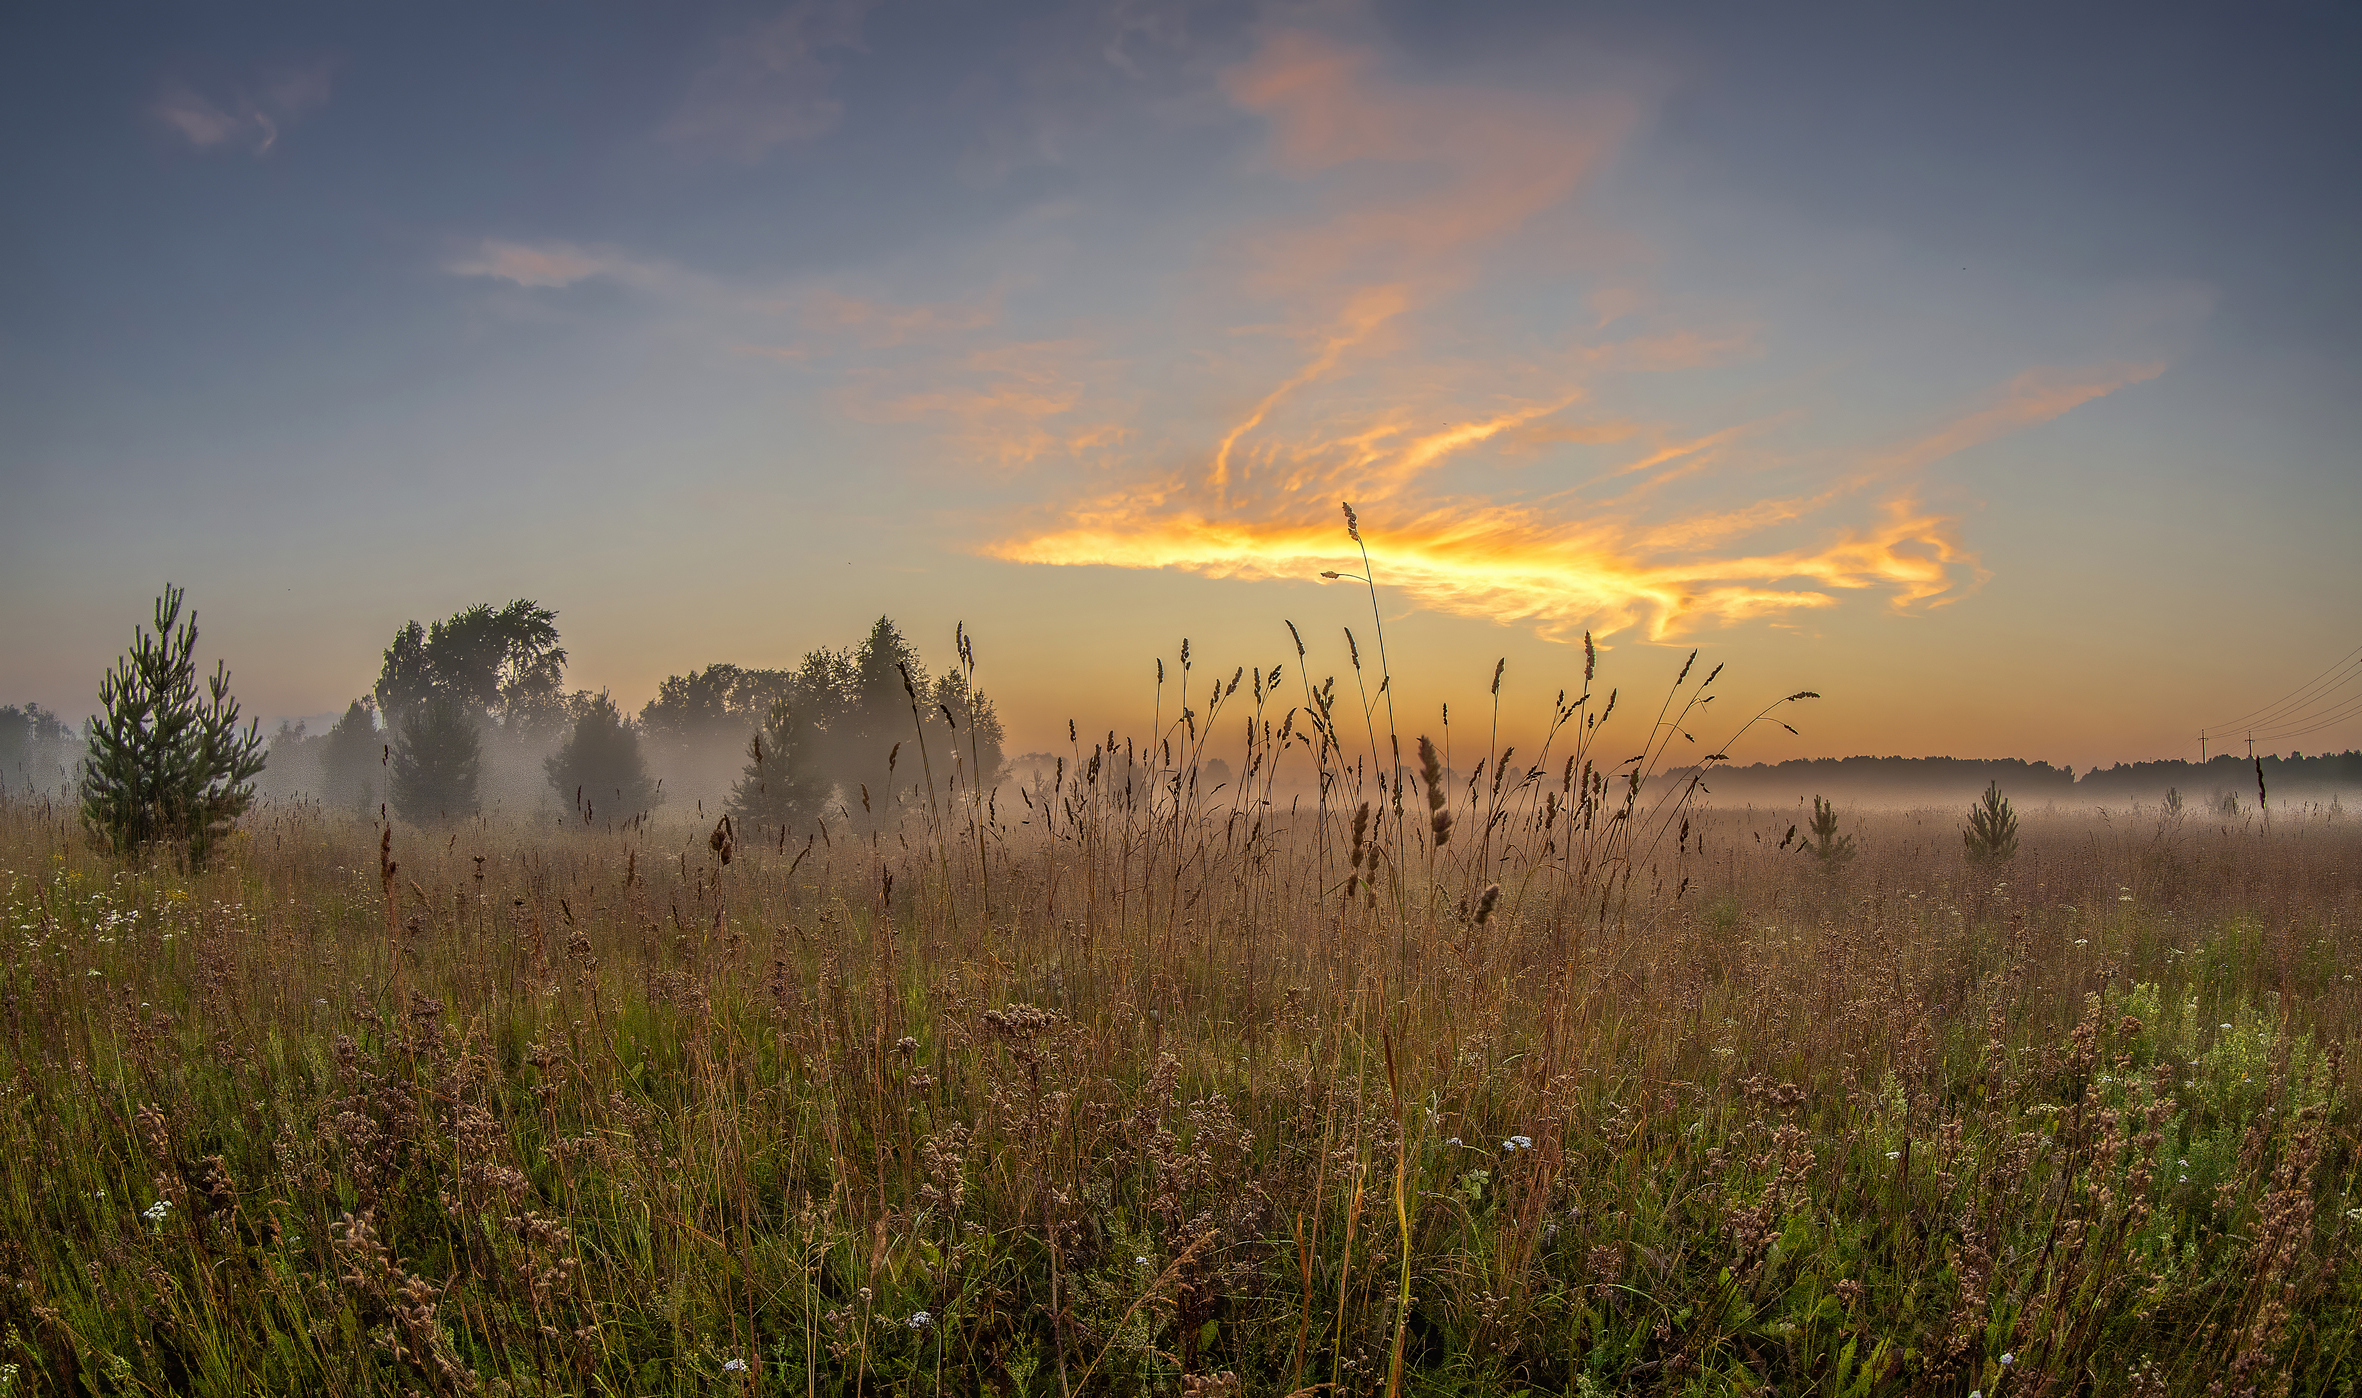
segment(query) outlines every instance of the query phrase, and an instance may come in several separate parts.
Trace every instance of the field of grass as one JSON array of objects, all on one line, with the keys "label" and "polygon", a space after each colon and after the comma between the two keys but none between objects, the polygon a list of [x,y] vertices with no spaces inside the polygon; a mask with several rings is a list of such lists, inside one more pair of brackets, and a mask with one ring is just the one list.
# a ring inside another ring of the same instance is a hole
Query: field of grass
[{"label": "field of grass", "polygon": [[[1964,861],[1958,812],[1841,813],[1860,856],[1824,862],[1782,842],[1797,813],[1723,810],[1637,790],[1588,752],[1589,712],[1570,707],[1545,759],[1487,760],[1443,782],[1381,783],[1385,762],[1265,721],[1234,791],[1171,780],[1193,753],[1078,742],[1058,778],[991,804],[921,792],[899,830],[749,832],[680,817],[582,829],[478,821],[420,830],[289,806],[256,812],[206,871],[95,853],[70,811],[17,801],[0,820],[0,1394],[1749,1393],[2354,1393],[2362,1366],[2362,1102],[2345,1059],[2362,1027],[2362,827],[2325,814],[2027,813],[2015,861],[1982,869]],[[1270,784],[1286,744],[1324,775],[1326,801]]]}]

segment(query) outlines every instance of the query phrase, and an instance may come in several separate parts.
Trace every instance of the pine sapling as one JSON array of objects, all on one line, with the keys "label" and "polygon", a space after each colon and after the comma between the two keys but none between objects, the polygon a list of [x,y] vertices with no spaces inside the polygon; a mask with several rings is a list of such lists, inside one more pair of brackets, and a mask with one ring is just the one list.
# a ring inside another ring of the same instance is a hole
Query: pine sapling
[{"label": "pine sapling", "polygon": [[1972,809],[1969,822],[1962,832],[1967,858],[1972,866],[1986,867],[1999,866],[2013,858],[2017,847],[2017,822],[2010,804],[1995,781],[1991,783],[1981,799]]}]

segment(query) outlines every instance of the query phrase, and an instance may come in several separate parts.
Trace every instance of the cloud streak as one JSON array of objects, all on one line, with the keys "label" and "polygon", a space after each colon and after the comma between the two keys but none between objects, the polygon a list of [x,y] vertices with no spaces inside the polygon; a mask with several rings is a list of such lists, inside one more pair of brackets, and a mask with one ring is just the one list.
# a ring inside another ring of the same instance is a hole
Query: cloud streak
[{"label": "cloud streak", "polygon": [[684,145],[716,147],[748,163],[760,162],[774,147],[814,140],[836,128],[845,108],[834,88],[836,54],[861,47],[861,22],[870,0],[803,0],[729,40],[721,57],[697,74],[661,134]]},{"label": "cloud streak", "polygon": [[[1640,118],[1640,103],[1610,90],[1562,94],[1399,78],[1375,51],[1302,28],[1272,30],[1211,86],[1262,138],[1165,299],[1123,318],[1098,307],[1037,313],[1058,287],[1014,252],[968,292],[928,267],[934,297],[881,294],[894,279],[736,286],[606,247],[487,239],[445,265],[448,272],[544,291],[606,280],[656,294],[723,335],[731,351],[801,375],[851,420],[932,437],[921,471],[1027,501],[980,527],[979,552],[1024,564],[1162,569],[1235,579],[1302,579],[1357,563],[1335,521],[1338,500],[1355,502],[1389,588],[1425,607],[1573,636],[1631,631],[1661,641],[1701,627],[1810,615],[1862,596],[1907,613],[1971,594],[1988,575],[1924,476],[1941,462],[2163,373],[2154,358],[2003,370],[1996,386],[1962,390],[1958,409],[1900,431],[1862,432],[1843,405],[1770,402],[1729,385],[1764,352],[1761,326],[1668,310],[1633,282],[1628,235],[1599,233],[1591,193]],[[859,7],[803,5],[765,27],[731,63],[755,66],[713,90],[766,92],[798,72],[803,101],[826,90],[825,54],[858,41]],[[750,157],[817,124],[754,124]]]},{"label": "cloud streak", "polygon": [[[1693,500],[1650,506],[1668,481],[1706,476],[1742,457],[1752,422],[1690,430],[1601,409],[1599,394],[1623,376],[1712,370],[1753,352],[1749,333],[1650,326],[1629,294],[1614,298],[1634,327],[1621,339],[1520,343],[1485,318],[1488,256],[1565,211],[1631,128],[1635,104],[1610,94],[1568,100],[1484,88],[1394,83],[1373,53],[1303,30],[1277,32],[1221,79],[1229,100],[1267,125],[1266,166],[1307,196],[1296,214],[1239,232],[1229,243],[1245,311],[1278,309],[1293,360],[1264,355],[1263,380],[1193,465],[1186,446],[1152,462],[1110,454],[1101,462],[1121,483],[987,548],[1013,562],[1165,569],[1240,579],[1302,578],[1358,563],[1333,518],[1340,498],[1359,505],[1388,586],[1436,610],[1533,625],[1554,636],[1635,629],[1661,640],[1689,628],[1829,608],[1847,593],[1879,592],[1898,610],[1942,603],[1984,578],[1952,518],[1921,504],[1907,477],[1953,451],[2055,415],[2131,379],[2132,370],[2077,377],[2032,373],[2009,385],[1997,403],[1843,472],[1834,486],[1732,504]],[[1518,461],[1621,449],[1587,475],[1624,493],[1604,499],[1579,486],[1533,496]],[[1888,493],[1843,517],[1812,522],[1875,484]],[[1028,424],[1039,435],[1079,402],[1065,402]]]},{"label": "cloud streak", "polygon": [[640,288],[662,287],[680,281],[678,274],[661,263],[632,258],[609,249],[592,249],[561,242],[533,244],[486,238],[472,251],[445,262],[444,270],[453,275],[504,280],[524,288],[557,289],[594,279],[605,279]]},{"label": "cloud streak", "polygon": [[277,146],[283,129],[328,104],[334,64],[323,60],[276,73],[252,92],[240,90],[217,99],[184,82],[167,83],[150,107],[153,115],[166,128],[196,150],[209,151],[243,144],[255,158],[267,155]]}]

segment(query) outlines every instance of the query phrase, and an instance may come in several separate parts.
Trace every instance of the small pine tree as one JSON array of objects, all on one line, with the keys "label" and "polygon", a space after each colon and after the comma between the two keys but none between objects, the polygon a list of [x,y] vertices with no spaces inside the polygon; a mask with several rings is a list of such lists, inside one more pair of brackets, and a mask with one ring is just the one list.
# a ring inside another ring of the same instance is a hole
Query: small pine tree
[{"label": "small pine tree", "polygon": [[1819,861],[1823,868],[1833,872],[1850,862],[1858,853],[1853,835],[1837,835],[1837,815],[1834,807],[1815,794],[1813,818],[1809,827],[1816,843],[1803,847]]},{"label": "small pine tree", "polygon": [[578,813],[587,821],[601,808],[612,818],[624,819],[654,807],[659,797],[648,775],[636,727],[623,718],[610,697],[603,692],[582,702],[567,742],[543,764],[550,783],[563,801],[578,804]]},{"label": "small pine tree", "polygon": [[753,834],[793,826],[819,815],[835,786],[821,768],[822,731],[811,713],[815,706],[782,699],[774,703],[764,727],[754,735],[748,746],[749,761],[733,790],[729,811]]},{"label": "small pine tree", "polygon": [[238,732],[239,705],[229,693],[227,668],[220,663],[200,693],[194,657],[197,629],[195,612],[180,621],[183,590],[169,584],[155,606],[153,635],[136,628],[133,647],[102,681],[99,697],[104,714],[91,720],[89,750],[82,767],[82,814],[87,827],[112,850],[122,854],[158,840],[186,841],[191,866],[202,867],[215,841],[253,802],[253,780],[265,767],[264,743],[257,721]]},{"label": "small pine tree", "polygon": [[389,796],[396,812],[414,823],[472,814],[477,810],[481,751],[475,715],[460,703],[444,696],[411,705],[398,725],[390,759]]},{"label": "small pine tree", "polygon": [[2017,822],[2009,802],[2002,794],[1997,782],[1990,783],[1979,803],[1972,807],[1970,821],[1962,830],[1967,859],[1972,866],[1996,867],[2013,859],[2017,846]]}]

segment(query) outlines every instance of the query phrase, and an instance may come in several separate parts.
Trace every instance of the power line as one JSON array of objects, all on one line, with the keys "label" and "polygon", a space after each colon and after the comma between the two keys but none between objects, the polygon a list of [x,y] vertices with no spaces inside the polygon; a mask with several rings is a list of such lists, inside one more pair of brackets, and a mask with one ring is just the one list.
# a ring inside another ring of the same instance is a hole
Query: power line
[{"label": "power line", "polygon": [[2202,728],[2201,738],[2228,730],[2260,737],[2266,735],[2255,730],[2289,730],[2269,733],[2274,740],[2303,735],[2349,716],[2343,712],[2324,716],[2322,705],[2342,706],[2350,700],[2345,691],[2362,676],[2362,647],[2358,647],[2318,675],[2281,698],[2231,720]]},{"label": "power line", "polygon": [[2344,699],[2327,712],[2317,710],[2307,715],[2289,720],[2287,724],[2275,730],[2260,731],[2252,735],[2258,740],[2277,742],[2305,736],[2329,728],[2362,715],[2362,693]]}]

